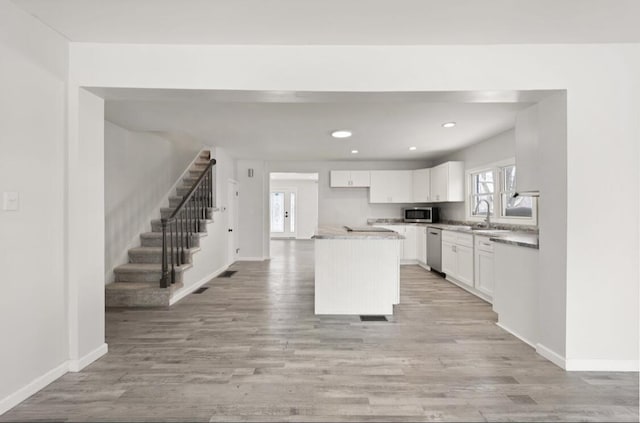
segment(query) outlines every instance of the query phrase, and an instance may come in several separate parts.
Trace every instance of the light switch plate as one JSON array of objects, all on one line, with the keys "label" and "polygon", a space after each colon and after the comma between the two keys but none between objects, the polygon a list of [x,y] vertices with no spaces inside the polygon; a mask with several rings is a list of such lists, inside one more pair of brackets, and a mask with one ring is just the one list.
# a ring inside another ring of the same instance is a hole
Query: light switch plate
[{"label": "light switch plate", "polygon": [[19,192],[3,192],[3,210],[8,211],[15,211],[19,210]]}]

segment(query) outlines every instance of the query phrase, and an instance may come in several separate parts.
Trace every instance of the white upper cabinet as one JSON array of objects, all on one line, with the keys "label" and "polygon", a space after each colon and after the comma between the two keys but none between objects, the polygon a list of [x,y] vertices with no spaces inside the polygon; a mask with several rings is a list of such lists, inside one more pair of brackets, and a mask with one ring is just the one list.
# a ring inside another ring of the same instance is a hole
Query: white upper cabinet
[{"label": "white upper cabinet", "polygon": [[370,187],[370,171],[351,171],[351,187]]},{"label": "white upper cabinet", "polygon": [[335,170],[330,172],[330,186],[351,188],[360,187],[370,187],[369,196],[370,203],[423,203],[464,201],[464,162],[451,161],[432,168],[412,170],[382,170],[360,171]]},{"label": "white upper cabinet", "polygon": [[539,190],[538,182],[539,147],[538,120],[539,109],[538,105],[534,105],[517,113],[515,131],[515,150],[516,154],[515,159],[517,172],[516,181],[516,188],[518,192],[529,191],[535,191]]},{"label": "white upper cabinet", "polygon": [[370,203],[413,203],[413,170],[385,170],[383,171],[370,171]]},{"label": "white upper cabinet", "polygon": [[420,202],[430,202],[431,200],[430,195],[431,191],[430,180],[430,169],[419,169],[413,171],[413,202],[419,203]]},{"label": "white upper cabinet", "polygon": [[330,187],[350,187],[350,171],[330,171]]},{"label": "white upper cabinet", "polygon": [[455,202],[464,201],[464,162],[456,161],[451,161],[442,164],[430,169],[430,202]]},{"label": "white upper cabinet", "polygon": [[330,187],[370,187],[370,171],[356,171],[340,170],[330,171]]}]

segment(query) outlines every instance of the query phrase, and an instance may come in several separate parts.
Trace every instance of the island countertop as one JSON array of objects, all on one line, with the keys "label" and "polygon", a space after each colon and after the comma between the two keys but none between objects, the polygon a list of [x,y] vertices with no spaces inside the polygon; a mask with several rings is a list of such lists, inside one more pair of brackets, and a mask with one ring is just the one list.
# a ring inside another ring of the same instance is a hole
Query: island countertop
[{"label": "island countertop", "polygon": [[375,231],[375,230],[363,232],[349,231],[343,226],[324,226],[317,229],[313,239],[392,239],[404,239],[404,236],[392,231],[386,232]]},{"label": "island countertop", "polygon": [[536,249],[539,249],[539,236],[536,232],[515,230],[493,229],[485,229],[475,228],[468,224],[446,223],[408,223],[398,219],[369,219],[367,225],[379,225],[390,226],[397,225],[404,226],[408,225],[413,226],[430,227],[450,231],[466,233],[489,238],[494,242]]}]

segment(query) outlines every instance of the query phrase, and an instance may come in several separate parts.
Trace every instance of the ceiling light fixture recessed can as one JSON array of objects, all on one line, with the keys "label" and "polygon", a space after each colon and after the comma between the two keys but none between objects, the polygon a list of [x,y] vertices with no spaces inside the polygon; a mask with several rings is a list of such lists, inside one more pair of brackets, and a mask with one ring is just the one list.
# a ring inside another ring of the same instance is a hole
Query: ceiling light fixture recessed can
[{"label": "ceiling light fixture recessed can", "polygon": [[416,151],[417,149],[417,147],[413,146],[409,147],[409,150],[412,151]]},{"label": "ceiling light fixture recessed can", "polygon": [[331,136],[335,138],[348,138],[352,136],[352,132],[348,130],[336,130],[332,132],[331,131]]},{"label": "ceiling light fixture recessed can", "polygon": [[456,122],[447,122],[442,124],[442,127],[447,128],[452,128],[456,126]]},{"label": "ceiling light fixture recessed can", "polygon": [[360,151],[353,149],[355,150],[351,150],[351,154],[358,154],[359,152]]}]

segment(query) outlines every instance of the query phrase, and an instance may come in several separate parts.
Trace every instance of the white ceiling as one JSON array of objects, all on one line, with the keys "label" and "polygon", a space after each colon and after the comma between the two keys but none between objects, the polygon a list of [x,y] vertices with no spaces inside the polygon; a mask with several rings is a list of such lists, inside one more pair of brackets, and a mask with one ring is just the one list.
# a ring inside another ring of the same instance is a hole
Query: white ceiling
[{"label": "white ceiling", "polygon": [[12,0],[18,5],[72,41],[83,42],[192,44],[317,44],[338,45],[471,44],[538,43],[587,43],[640,42],[640,0],[306,0]]},{"label": "white ceiling", "polygon": [[[454,93],[448,96],[437,94],[419,96],[415,93],[363,93],[359,94],[339,93],[332,94],[294,93],[257,93],[253,96],[197,91],[141,90],[139,96],[134,95],[132,90],[96,90],[106,97],[106,119],[131,130],[186,134],[207,144],[224,147],[233,157],[247,159],[284,160],[395,160],[436,158],[514,127],[516,112],[531,103],[524,102],[488,102],[476,103],[449,101],[458,98],[471,98],[470,94]],[[329,135],[335,129],[349,129],[354,135],[347,139],[334,139]],[[534,99],[536,95],[507,93],[504,98]],[[457,121],[457,127],[445,130],[441,125],[449,121]],[[497,95],[477,93],[475,98],[502,98]],[[286,99],[294,97],[305,101],[291,102]],[[260,97],[273,101],[250,101]],[[417,147],[417,151],[408,151],[411,146]],[[350,154],[356,148],[360,154]]]}]

